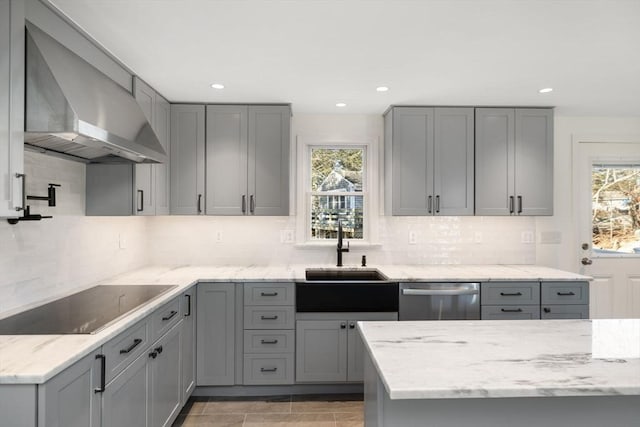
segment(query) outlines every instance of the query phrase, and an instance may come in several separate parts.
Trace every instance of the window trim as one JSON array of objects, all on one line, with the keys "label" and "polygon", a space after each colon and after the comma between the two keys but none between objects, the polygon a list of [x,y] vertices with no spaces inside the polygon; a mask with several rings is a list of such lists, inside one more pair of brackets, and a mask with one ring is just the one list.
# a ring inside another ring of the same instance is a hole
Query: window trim
[{"label": "window trim", "polygon": [[334,246],[335,242],[331,240],[325,240],[311,239],[311,217],[310,213],[311,189],[311,149],[316,148],[364,148],[365,152],[363,175],[363,193],[356,193],[364,196],[363,216],[364,220],[363,239],[348,239],[353,247],[378,245],[378,216],[379,184],[378,141],[376,137],[358,135],[345,138],[313,137],[297,136],[297,181],[298,185],[296,191],[296,244],[303,246]]}]

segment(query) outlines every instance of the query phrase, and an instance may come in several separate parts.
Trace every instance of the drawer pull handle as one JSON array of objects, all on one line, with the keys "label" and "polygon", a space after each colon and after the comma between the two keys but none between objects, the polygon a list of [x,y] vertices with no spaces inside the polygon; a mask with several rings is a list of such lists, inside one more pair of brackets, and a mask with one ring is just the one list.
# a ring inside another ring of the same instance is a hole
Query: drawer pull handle
[{"label": "drawer pull handle", "polygon": [[172,310],[168,316],[162,317],[163,322],[164,321],[167,321],[173,318],[178,312],[174,310]]},{"label": "drawer pull handle", "polygon": [[575,293],[571,291],[567,292],[557,292],[557,295],[560,296],[575,296]]},{"label": "drawer pull handle", "polygon": [[276,315],[272,316],[268,316],[262,315],[261,318],[261,320],[277,320],[278,318],[278,316]]},{"label": "drawer pull handle", "polygon": [[275,372],[277,371],[277,367],[262,367],[261,370],[261,372]]},{"label": "drawer pull handle", "polygon": [[520,292],[511,293],[507,292],[500,292],[500,295],[503,296],[522,296],[522,293]]},{"label": "drawer pull handle", "polygon": [[101,393],[105,391],[106,383],[106,356],[102,354],[97,354],[95,357],[96,361],[98,359],[102,360],[101,361],[100,386],[100,387],[94,389],[94,393]]},{"label": "drawer pull handle", "polygon": [[513,309],[506,309],[502,308],[501,311],[507,313],[517,313],[522,312],[522,310],[521,308]]},{"label": "drawer pull handle", "polygon": [[118,352],[121,354],[127,354],[131,352],[134,349],[141,343],[142,343],[142,339],[135,338],[133,343],[132,345],[125,349],[122,349]]},{"label": "drawer pull handle", "polygon": [[261,344],[277,344],[278,342],[278,340],[277,339],[269,340],[262,339],[261,342]]},{"label": "drawer pull handle", "polygon": [[261,296],[264,297],[270,297],[277,296],[278,294],[278,292],[261,292]]}]

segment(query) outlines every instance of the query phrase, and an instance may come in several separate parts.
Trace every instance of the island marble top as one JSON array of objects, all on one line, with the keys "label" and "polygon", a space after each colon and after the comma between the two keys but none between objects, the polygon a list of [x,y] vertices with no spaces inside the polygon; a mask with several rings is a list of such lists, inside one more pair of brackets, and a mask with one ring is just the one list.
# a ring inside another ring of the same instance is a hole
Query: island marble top
[{"label": "island marble top", "polygon": [[[268,266],[247,265],[217,266],[152,266],[119,275],[55,297],[48,300],[64,297],[72,293],[97,285],[130,285],[151,284],[178,285],[174,289],[135,310],[96,334],[86,335],[0,335],[0,384],[41,384],[91,352],[162,305],[200,281],[231,282],[275,282],[303,280],[306,268],[337,268],[332,265],[299,265],[283,264]],[[392,280],[403,281],[547,281],[590,280],[590,277],[546,267],[533,265],[372,265],[367,268],[377,268]],[[44,301],[21,308],[20,312],[49,301]],[[0,313],[0,318],[8,317],[17,311]],[[346,265],[343,269],[358,269],[359,267]]]},{"label": "island marble top", "polygon": [[640,319],[603,319],[599,320],[524,320],[373,322],[359,322],[358,327],[368,352],[390,399],[432,399],[588,396],[640,395]]}]

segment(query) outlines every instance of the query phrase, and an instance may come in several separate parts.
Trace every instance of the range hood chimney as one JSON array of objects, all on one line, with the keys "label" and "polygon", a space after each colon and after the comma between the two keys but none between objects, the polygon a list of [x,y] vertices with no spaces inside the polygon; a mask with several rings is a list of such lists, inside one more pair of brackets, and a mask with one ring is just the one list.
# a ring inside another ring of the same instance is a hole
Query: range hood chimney
[{"label": "range hood chimney", "polygon": [[26,57],[26,99],[25,122],[25,145],[43,148],[48,152],[61,153],[81,161],[93,163],[162,163],[166,161],[166,154],[140,107],[130,93],[87,62],[32,24],[27,22]]}]

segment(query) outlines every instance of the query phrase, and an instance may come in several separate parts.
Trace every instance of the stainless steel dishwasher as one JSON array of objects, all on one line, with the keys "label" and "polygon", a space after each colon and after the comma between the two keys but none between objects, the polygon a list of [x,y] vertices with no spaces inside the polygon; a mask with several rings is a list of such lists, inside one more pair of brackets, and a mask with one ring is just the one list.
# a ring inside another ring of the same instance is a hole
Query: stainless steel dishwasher
[{"label": "stainless steel dishwasher", "polygon": [[399,283],[399,320],[480,320],[480,283]]}]

